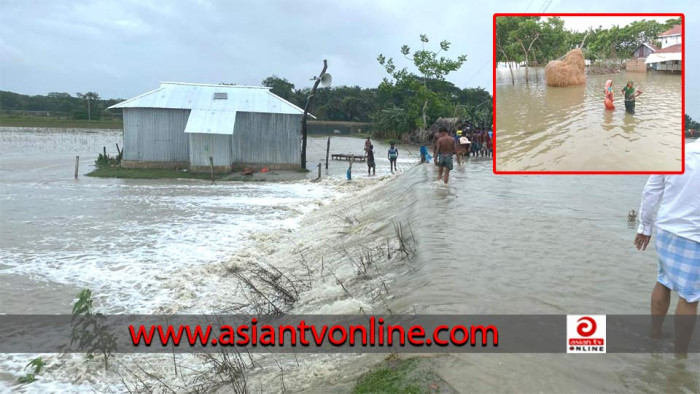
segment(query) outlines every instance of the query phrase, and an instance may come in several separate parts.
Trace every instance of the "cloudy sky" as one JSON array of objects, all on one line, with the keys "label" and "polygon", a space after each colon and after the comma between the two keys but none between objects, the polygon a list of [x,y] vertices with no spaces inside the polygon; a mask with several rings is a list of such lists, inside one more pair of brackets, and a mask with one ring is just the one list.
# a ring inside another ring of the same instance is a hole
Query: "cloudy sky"
[{"label": "cloudy sky", "polygon": [[[691,37],[700,35],[693,21],[700,17],[700,7],[696,1],[678,1],[669,6],[661,2],[631,0],[570,2],[561,0],[485,1],[432,0],[428,1],[392,0],[303,1],[263,0],[173,0],[161,1],[139,0],[0,0],[0,89],[27,94],[45,94],[52,91],[69,92],[97,91],[104,98],[128,98],[158,86],[159,81],[180,81],[210,83],[226,82],[256,85],[272,73],[287,78],[299,87],[309,85],[309,77],[319,72],[324,58],[328,60],[335,85],[376,86],[386,74],[375,60],[379,53],[397,58],[401,44],[417,47],[420,33],[427,33],[435,47],[440,40],[447,39],[453,43],[448,55],[468,54],[467,64],[447,78],[461,87],[484,87],[492,91],[492,14],[498,12],[588,12],[685,12],[687,20],[686,35]],[[694,69],[700,49],[696,41],[687,40],[687,69]],[[691,72],[687,78],[687,90],[697,107],[700,77]]]}]

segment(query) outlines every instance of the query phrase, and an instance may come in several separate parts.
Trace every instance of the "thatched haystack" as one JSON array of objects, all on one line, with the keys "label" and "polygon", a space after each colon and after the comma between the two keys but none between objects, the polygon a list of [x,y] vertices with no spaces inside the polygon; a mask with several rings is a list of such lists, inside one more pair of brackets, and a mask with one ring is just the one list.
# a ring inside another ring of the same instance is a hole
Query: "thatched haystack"
[{"label": "thatched haystack", "polygon": [[582,50],[577,48],[568,52],[562,60],[556,60],[549,62],[545,68],[545,75],[548,86],[564,87],[585,84],[585,64]]}]

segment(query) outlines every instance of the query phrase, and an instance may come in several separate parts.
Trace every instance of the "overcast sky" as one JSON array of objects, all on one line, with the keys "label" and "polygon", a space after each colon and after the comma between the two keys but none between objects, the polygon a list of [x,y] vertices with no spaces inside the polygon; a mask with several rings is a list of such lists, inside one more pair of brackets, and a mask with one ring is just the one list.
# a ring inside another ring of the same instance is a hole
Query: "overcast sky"
[{"label": "overcast sky", "polygon": [[[157,87],[160,81],[178,81],[208,83],[226,82],[256,85],[272,73],[287,78],[298,87],[308,86],[310,77],[319,72],[325,57],[335,85],[376,86],[386,74],[376,61],[378,53],[401,58],[399,48],[403,43],[416,48],[421,33],[429,34],[433,49],[443,38],[453,42],[449,57],[467,53],[468,59],[463,68],[447,77],[460,87],[483,87],[492,92],[492,14],[499,12],[555,12],[685,12],[687,37],[699,36],[695,21],[700,15],[700,8],[695,1],[676,1],[670,6],[660,2],[629,0],[593,0],[577,2],[549,0],[497,1],[462,1],[444,0],[414,1],[350,0],[346,1],[184,0],[151,1],[147,0],[0,0],[0,89],[27,94],[45,94],[52,91],[69,93],[95,91],[105,98],[128,98]],[[689,73],[687,80],[688,103],[700,119],[698,93],[700,78],[697,73]],[[687,69],[696,69],[699,49],[697,41],[687,40]],[[398,65],[409,65],[400,59]]]}]

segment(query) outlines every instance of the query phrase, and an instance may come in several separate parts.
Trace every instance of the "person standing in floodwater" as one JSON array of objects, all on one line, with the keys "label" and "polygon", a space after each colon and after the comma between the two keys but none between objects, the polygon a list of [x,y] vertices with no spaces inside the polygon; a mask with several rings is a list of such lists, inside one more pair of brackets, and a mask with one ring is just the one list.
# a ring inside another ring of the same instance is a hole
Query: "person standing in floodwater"
[{"label": "person standing in floodwater", "polygon": [[373,146],[374,145],[370,144],[367,150],[367,158],[368,172],[368,176],[371,175],[376,175],[376,168],[375,159],[373,151]]},{"label": "person standing in floodwater", "polygon": [[633,81],[628,81],[626,86],[622,90],[623,95],[624,93],[625,99],[625,109],[627,113],[634,114],[635,112],[635,108],[636,98],[644,92],[635,88]]},{"label": "person standing in floodwater", "polygon": [[443,127],[439,128],[440,137],[437,141],[434,152],[435,158],[435,164],[439,166],[438,181],[443,180],[443,170],[444,172],[444,183],[447,184],[449,180],[449,174],[453,167],[452,157],[455,150],[455,139],[449,135],[447,129]]},{"label": "person standing in floodwater", "polygon": [[614,97],[612,88],[612,84],[613,84],[612,80],[607,80],[605,84],[604,92],[605,98],[604,103],[606,111],[607,110],[614,110],[615,108],[614,104],[613,103]]},{"label": "person standing in floodwater", "polygon": [[397,160],[399,153],[398,149],[396,148],[394,143],[391,143],[390,149],[388,151],[388,157],[390,164],[390,169],[392,173],[397,170]]},{"label": "person standing in floodwater", "polygon": [[370,148],[372,146],[371,141],[369,136],[368,136],[365,142],[364,149],[366,153]]},{"label": "person standing in floodwater", "polygon": [[657,273],[657,281],[651,295],[652,338],[660,338],[664,318],[669,308],[671,300],[671,291],[677,292],[679,297],[675,312],[675,353],[684,354],[688,352],[688,347],[695,323],[700,295],[700,141],[686,145],[685,172],[681,175],[651,175],[643,191],[641,206],[639,211],[640,223],[634,243],[638,250],[645,250],[651,238],[652,230],[656,228],[656,249],[658,256]]}]

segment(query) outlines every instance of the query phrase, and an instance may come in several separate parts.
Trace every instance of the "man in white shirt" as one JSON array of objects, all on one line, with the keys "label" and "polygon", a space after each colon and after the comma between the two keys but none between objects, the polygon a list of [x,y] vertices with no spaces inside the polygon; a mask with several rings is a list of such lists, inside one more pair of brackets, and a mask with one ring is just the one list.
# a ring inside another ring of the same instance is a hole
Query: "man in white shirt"
[{"label": "man in white shirt", "polygon": [[[650,177],[643,191],[640,213],[640,225],[634,243],[638,250],[645,250],[650,240],[653,227],[657,228],[656,247],[659,259],[657,282],[653,290],[651,300],[652,328],[651,336],[656,338],[660,337],[662,323],[670,304],[670,294],[672,290],[679,294],[679,299],[675,313],[676,317],[676,329],[675,344],[677,353],[686,353],[695,322],[700,294],[700,140],[686,145],[685,172],[681,175],[654,175]],[[654,219],[658,206],[658,214]]]}]

